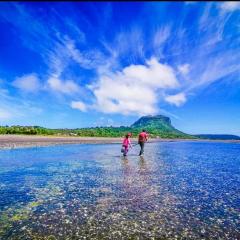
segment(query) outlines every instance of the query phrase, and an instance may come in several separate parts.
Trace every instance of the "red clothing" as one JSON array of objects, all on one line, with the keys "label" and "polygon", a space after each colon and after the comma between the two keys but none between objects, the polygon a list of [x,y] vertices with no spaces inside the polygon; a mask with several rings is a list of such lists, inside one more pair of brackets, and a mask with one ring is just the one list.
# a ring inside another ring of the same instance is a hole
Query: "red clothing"
[{"label": "red clothing", "polygon": [[138,141],[141,142],[146,142],[148,137],[147,133],[145,132],[141,132],[138,137]]},{"label": "red clothing", "polygon": [[124,138],[122,145],[128,148],[131,144],[131,142],[129,138]]}]

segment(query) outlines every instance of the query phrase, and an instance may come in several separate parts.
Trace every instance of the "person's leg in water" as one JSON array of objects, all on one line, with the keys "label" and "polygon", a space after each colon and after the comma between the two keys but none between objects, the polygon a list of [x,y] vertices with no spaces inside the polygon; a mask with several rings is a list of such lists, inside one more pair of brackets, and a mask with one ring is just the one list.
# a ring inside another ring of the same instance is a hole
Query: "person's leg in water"
[{"label": "person's leg in water", "polygon": [[140,151],[139,156],[143,155],[144,153],[144,142],[139,142],[141,148]]},{"label": "person's leg in water", "polygon": [[123,156],[127,156],[128,150],[129,150],[127,146],[124,146],[124,151]]}]

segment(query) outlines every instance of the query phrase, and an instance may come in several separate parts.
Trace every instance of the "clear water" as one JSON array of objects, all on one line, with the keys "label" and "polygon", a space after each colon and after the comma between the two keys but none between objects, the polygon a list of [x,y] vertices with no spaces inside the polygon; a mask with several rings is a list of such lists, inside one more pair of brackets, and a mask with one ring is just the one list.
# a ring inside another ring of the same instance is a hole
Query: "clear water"
[{"label": "clear water", "polygon": [[120,156],[120,148],[119,144],[95,145],[67,145],[50,147],[7,150],[0,151],[0,239],[167,239],[240,239],[240,144],[196,142],[165,142],[161,143],[147,143],[144,158],[137,157],[139,146],[134,147],[125,159]]}]

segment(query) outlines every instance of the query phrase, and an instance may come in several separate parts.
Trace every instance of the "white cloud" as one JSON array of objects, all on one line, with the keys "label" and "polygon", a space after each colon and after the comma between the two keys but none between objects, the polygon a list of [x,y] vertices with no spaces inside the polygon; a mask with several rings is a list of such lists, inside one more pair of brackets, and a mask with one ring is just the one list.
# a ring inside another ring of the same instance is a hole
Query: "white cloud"
[{"label": "white cloud", "polygon": [[13,86],[27,92],[34,92],[38,91],[41,87],[40,82],[38,78],[35,74],[29,74],[21,77],[15,78],[17,79],[13,82]]},{"label": "white cloud", "polygon": [[123,69],[122,74],[124,78],[128,83],[129,79],[136,84],[142,84],[147,87],[166,88],[170,88],[177,87],[178,85],[177,79],[176,79],[174,71],[169,65],[162,64],[158,62],[155,58],[152,58],[149,62],[148,60],[146,65],[130,65],[130,66]]},{"label": "white cloud", "polygon": [[71,80],[63,81],[58,78],[58,77],[53,76],[49,78],[47,82],[49,87],[53,90],[57,92],[59,92],[65,94],[70,94],[78,92],[80,89],[78,85],[73,81]]},{"label": "white cloud", "polygon": [[169,65],[161,64],[154,57],[149,61],[147,61],[146,65],[131,65],[116,73],[109,72],[109,75],[101,75],[97,84],[90,86],[90,88],[93,92],[96,98],[95,108],[103,112],[108,113],[135,114],[155,114],[158,110],[156,106],[158,99],[157,91],[162,89],[175,88],[179,85],[173,70]]},{"label": "white cloud", "polygon": [[179,65],[178,68],[179,72],[183,74],[183,75],[187,75],[189,73],[190,69],[190,64],[182,64],[184,65]]},{"label": "white cloud", "polygon": [[165,99],[165,100],[171,104],[178,106],[180,106],[186,102],[186,97],[184,93],[178,93],[180,94],[166,96]]},{"label": "white cloud", "polygon": [[86,104],[82,103],[84,102],[78,101],[73,101],[71,102],[71,106],[73,109],[77,109],[84,112],[85,110],[86,112],[87,108]]},{"label": "white cloud", "polygon": [[236,1],[235,2],[233,1],[227,1],[223,3],[221,3],[220,7],[223,11],[232,12],[230,11],[240,10],[240,2]]}]

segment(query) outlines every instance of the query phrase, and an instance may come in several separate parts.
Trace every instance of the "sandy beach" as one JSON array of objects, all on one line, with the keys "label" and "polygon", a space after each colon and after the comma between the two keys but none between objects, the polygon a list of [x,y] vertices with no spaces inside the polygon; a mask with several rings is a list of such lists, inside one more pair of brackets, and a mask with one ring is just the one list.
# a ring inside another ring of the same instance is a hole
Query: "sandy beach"
[{"label": "sandy beach", "polygon": [[[109,143],[116,144],[120,144],[122,140],[122,138],[93,137],[71,137],[65,136],[67,137],[51,136],[40,136],[18,135],[0,135],[0,149],[7,149],[27,147],[38,147],[54,145],[69,144],[104,144]],[[149,142],[164,141],[170,142],[173,141],[200,141],[223,142],[229,143],[233,142],[240,143],[240,141],[234,140],[210,140],[188,139],[149,139]],[[136,143],[138,139],[134,138],[133,137],[132,142],[132,143]]]},{"label": "sandy beach", "polygon": [[95,144],[100,143],[119,143],[121,142],[121,138],[114,138],[82,137],[69,137],[47,136],[39,136],[17,135],[0,135],[0,149],[18,148],[23,147],[37,147],[53,145],[66,144],[78,144],[91,143]]}]

